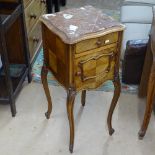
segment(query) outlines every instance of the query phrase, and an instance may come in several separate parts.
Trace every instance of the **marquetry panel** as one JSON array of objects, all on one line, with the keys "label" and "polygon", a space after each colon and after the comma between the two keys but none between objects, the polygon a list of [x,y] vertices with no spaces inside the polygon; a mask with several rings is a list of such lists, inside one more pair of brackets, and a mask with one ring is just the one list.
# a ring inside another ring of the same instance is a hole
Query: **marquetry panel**
[{"label": "marquetry panel", "polygon": [[49,49],[49,67],[52,68],[55,73],[57,73],[57,58],[55,54]]},{"label": "marquetry panel", "polygon": [[114,64],[116,53],[116,47],[115,47],[99,51],[90,55],[83,56],[76,59],[75,62],[75,85],[77,89],[86,89],[96,88],[101,84],[108,79],[112,79],[114,74]]},{"label": "marquetry panel", "polygon": [[58,37],[42,24],[43,37],[45,41],[45,45],[46,49],[44,47],[44,50],[46,50],[47,58],[48,59],[47,61],[49,64],[50,69],[51,69],[53,74],[62,85],[66,86],[68,83],[67,79],[68,73],[68,61],[66,53],[67,55],[68,50],[69,46],[63,43],[59,37]]}]

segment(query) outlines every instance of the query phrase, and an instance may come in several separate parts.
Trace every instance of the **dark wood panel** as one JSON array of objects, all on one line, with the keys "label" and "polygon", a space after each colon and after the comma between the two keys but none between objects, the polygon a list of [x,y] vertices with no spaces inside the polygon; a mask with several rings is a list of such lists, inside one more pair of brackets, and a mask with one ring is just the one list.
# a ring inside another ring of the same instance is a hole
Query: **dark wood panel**
[{"label": "dark wood panel", "polygon": [[[0,14],[3,15],[7,12],[7,19],[2,22],[0,22],[0,46],[1,52],[0,50],[2,61],[2,69],[0,73],[0,103],[4,102],[4,101],[9,103],[10,105],[12,116],[16,116],[16,111],[15,100],[17,95],[21,89],[26,76],[28,77],[28,82],[31,82],[31,75],[30,73],[31,69],[29,55],[27,40],[27,35],[25,29],[24,17],[23,8],[21,4],[15,4],[8,2],[2,4],[0,1],[0,6],[5,6],[2,8],[0,7]],[[21,70],[21,63],[23,67]],[[17,74],[17,72],[19,73],[20,72],[22,74]]]},{"label": "dark wood panel", "polygon": [[23,43],[23,39],[21,25],[21,20],[19,17],[11,27],[12,28],[8,30],[6,34],[7,49],[8,53],[8,58],[10,63],[25,63],[24,56],[24,51],[23,47],[24,47]]}]

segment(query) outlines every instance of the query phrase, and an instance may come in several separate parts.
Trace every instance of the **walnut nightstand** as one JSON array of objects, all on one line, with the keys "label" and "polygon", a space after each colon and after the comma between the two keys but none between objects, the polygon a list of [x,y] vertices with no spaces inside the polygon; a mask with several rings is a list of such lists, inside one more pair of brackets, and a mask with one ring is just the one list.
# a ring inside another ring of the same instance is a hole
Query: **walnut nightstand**
[{"label": "walnut nightstand", "polygon": [[87,6],[76,9],[71,9],[60,12],[55,14],[45,15],[41,17],[42,25],[43,40],[44,54],[44,64],[42,68],[42,81],[48,102],[48,110],[45,117],[49,118],[52,110],[52,103],[49,90],[48,88],[47,77],[48,70],[50,70],[53,74],[57,80],[67,91],[67,109],[70,128],[70,144],[69,148],[70,152],[73,152],[74,138],[74,126],[73,109],[75,97],[78,91],[82,91],[82,97],[81,101],[83,106],[85,105],[86,90],[91,89],[95,89],[103,84],[106,80],[112,80],[115,87],[114,94],[108,116],[108,123],[109,133],[111,136],[114,131],[111,124],[112,116],[115,107],[120,94],[119,66],[120,51],[124,26],[116,21],[115,21],[110,17],[103,14],[101,10],[96,9],[91,6]]}]

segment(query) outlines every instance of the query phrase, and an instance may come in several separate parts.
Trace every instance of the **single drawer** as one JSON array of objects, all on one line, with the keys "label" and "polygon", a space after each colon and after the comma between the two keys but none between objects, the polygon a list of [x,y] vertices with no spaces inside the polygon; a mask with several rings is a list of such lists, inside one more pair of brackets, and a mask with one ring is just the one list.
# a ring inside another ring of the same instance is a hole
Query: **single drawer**
[{"label": "single drawer", "polygon": [[41,42],[41,25],[39,21],[38,21],[34,27],[33,28],[31,32],[28,36],[29,47],[30,53],[30,58],[34,58],[33,57]]},{"label": "single drawer", "polygon": [[33,0],[33,2],[32,0],[30,4],[25,10],[25,16],[26,22],[27,32],[29,33],[35,23],[36,23],[42,13],[43,14],[45,12],[46,8],[45,5],[46,7],[46,0]]},{"label": "single drawer", "polygon": [[116,52],[116,48],[111,48],[109,49],[108,49],[101,51],[88,55],[80,57],[75,60],[75,84],[77,88],[81,89],[88,88],[88,87],[95,88],[97,87],[106,80],[111,78],[112,80],[114,72],[114,68]]},{"label": "single drawer", "polygon": [[118,41],[118,32],[113,32],[115,33],[111,33],[101,37],[90,39],[82,41],[76,44],[76,53],[78,53],[90,50],[103,46],[114,43]]}]

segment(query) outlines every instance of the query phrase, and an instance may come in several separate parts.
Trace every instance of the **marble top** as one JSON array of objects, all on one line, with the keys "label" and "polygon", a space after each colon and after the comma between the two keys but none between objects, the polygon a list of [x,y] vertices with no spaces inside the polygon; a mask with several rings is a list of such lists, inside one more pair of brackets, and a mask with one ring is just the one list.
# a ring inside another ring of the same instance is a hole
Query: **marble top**
[{"label": "marble top", "polygon": [[109,32],[122,30],[124,29],[124,25],[116,21],[111,17],[110,17],[105,14],[103,14],[102,10],[97,9],[91,6],[84,6],[84,7],[69,9],[57,13],[51,14],[47,14],[43,15],[40,19],[49,29],[60,37],[64,42],[69,44],[73,44],[79,41],[83,40],[87,38],[91,38],[95,35],[102,35]]}]

